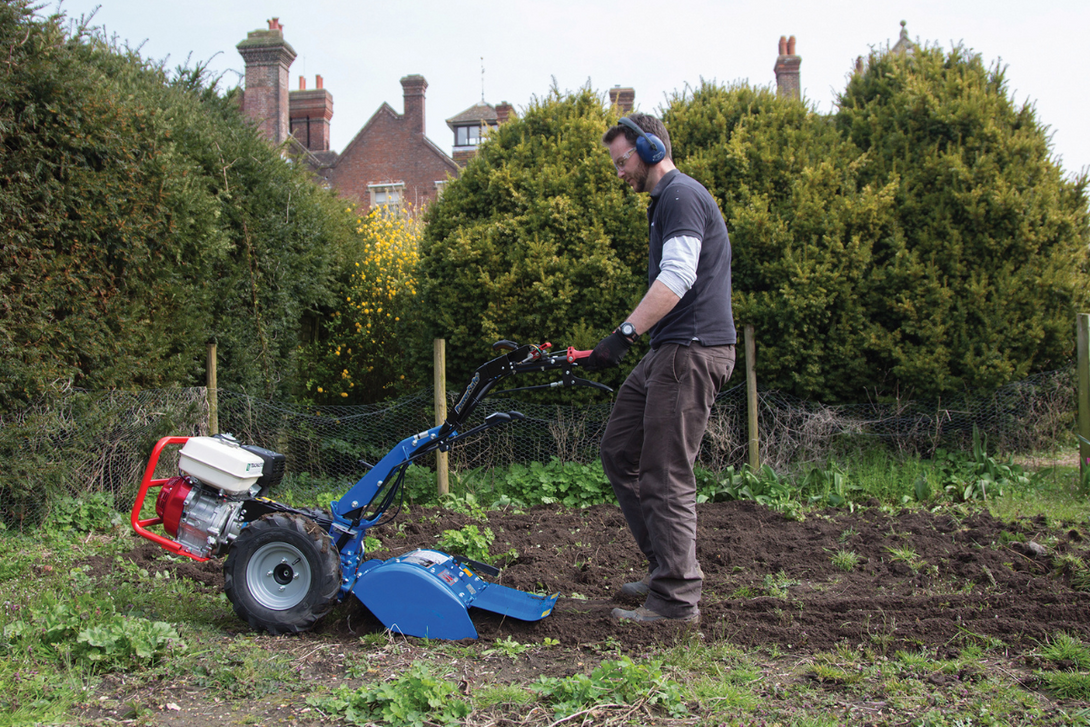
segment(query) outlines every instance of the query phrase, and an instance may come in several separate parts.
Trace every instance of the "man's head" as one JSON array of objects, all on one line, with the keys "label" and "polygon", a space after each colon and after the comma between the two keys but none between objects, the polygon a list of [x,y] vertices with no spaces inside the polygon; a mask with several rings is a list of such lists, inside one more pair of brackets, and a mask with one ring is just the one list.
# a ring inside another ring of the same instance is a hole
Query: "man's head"
[{"label": "man's head", "polygon": [[641,157],[636,145],[642,142],[646,152],[649,148],[649,140],[641,139],[642,135],[635,129],[628,125],[620,123],[610,128],[603,136],[603,142],[608,148],[619,177],[629,183],[636,192],[650,192],[665,172],[673,168],[671,147],[668,133],[660,120],[645,114],[633,114],[626,118],[647,134],[655,135],[665,148],[664,158],[658,163],[649,164]]}]

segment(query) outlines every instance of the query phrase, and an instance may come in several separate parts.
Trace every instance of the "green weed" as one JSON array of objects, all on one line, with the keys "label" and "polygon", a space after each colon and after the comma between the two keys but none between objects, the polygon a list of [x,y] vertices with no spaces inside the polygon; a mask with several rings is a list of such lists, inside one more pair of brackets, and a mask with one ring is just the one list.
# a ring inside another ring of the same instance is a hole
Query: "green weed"
[{"label": "green weed", "polygon": [[738,469],[730,466],[717,475],[702,472],[698,478],[697,503],[742,500],[753,501],[781,512],[787,517],[793,519],[801,519],[802,507],[799,488],[765,464],[756,471],[747,464]]},{"label": "green weed", "polygon": [[541,677],[529,687],[554,709],[554,719],[563,720],[593,705],[606,704],[643,704],[649,707],[659,707],[673,717],[685,716],[689,713],[680,687],[666,678],[662,671],[662,661],[645,659],[636,664],[627,655],[615,660],[605,660],[588,675],[580,674],[565,678]]},{"label": "green weed", "polygon": [[918,572],[926,566],[926,562],[920,559],[915,550],[909,547],[900,548],[886,547],[885,549],[890,555],[891,562],[900,562],[905,564],[914,572]]},{"label": "green weed", "polygon": [[781,570],[776,574],[766,574],[764,578],[764,587],[767,595],[774,598],[785,599],[788,597],[788,589],[794,586],[800,585],[800,581],[788,577],[785,572]]},{"label": "green weed", "polygon": [[51,503],[51,511],[47,525],[57,531],[86,533],[110,530],[126,522],[125,516],[116,509],[113,493],[104,492],[91,492],[76,498],[66,496],[58,498]]},{"label": "green weed", "polygon": [[497,638],[494,643],[494,646],[484,651],[485,655],[498,654],[502,654],[512,658],[516,657],[530,648],[528,645],[521,644],[516,640],[509,636],[502,639]]},{"label": "green weed", "polygon": [[852,671],[828,664],[814,663],[809,668],[809,676],[822,684],[849,685],[858,683],[863,679],[863,675],[857,671]]},{"label": "green weed", "polygon": [[1067,668],[1073,667],[1080,670],[1090,670],[1090,648],[1077,638],[1065,633],[1057,633],[1038,649],[1038,654],[1042,659]]},{"label": "green weed", "polygon": [[376,722],[417,727],[435,723],[447,725],[461,724],[471,711],[470,705],[458,696],[456,684],[435,675],[427,665],[421,662],[415,662],[405,673],[393,680],[374,685],[366,685],[355,690],[344,688],[336,690],[330,695],[312,696],[307,698],[307,704],[329,713],[341,715],[351,724],[366,725]]},{"label": "green weed", "polygon": [[834,507],[841,507],[847,505],[859,491],[859,487],[849,480],[847,473],[837,463],[829,463],[823,468],[812,467],[802,479],[801,484],[801,495],[809,495],[808,500],[811,505],[818,505]]},{"label": "green weed", "polygon": [[111,607],[104,601],[92,612],[77,610],[69,602],[59,601],[40,608],[31,609],[30,618],[12,620],[3,627],[5,648],[21,652],[31,651],[39,644],[49,645],[54,653],[63,654],[104,667],[122,667],[141,662],[153,663],[168,653],[175,654],[185,651],[186,645],[179,637],[174,627],[167,623],[102,611]]},{"label": "green weed", "polygon": [[438,537],[438,545],[442,550],[456,554],[462,555],[470,559],[486,563],[492,563],[502,559],[517,557],[517,551],[512,549],[502,554],[493,556],[490,551],[494,538],[494,534],[490,528],[485,528],[482,532],[475,524],[469,524],[458,530],[446,530]]},{"label": "green weed", "polygon": [[1090,674],[1067,672],[1047,672],[1039,675],[1040,680],[1044,683],[1045,688],[1050,692],[1061,699],[1090,700]]},{"label": "green weed", "polygon": [[473,703],[475,710],[488,710],[499,706],[510,707],[528,707],[536,701],[535,695],[523,687],[513,684],[497,684],[478,689],[474,694]]},{"label": "green weed", "polygon": [[560,504],[566,507],[583,507],[615,501],[615,497],[599,460],[589,464],[574,462],[563,462],[554,457],[547,463],[534,462],[528,465],[512,464],[500,484],[502,493],[515,502],[529,506],[537,504]]},{"label": "green weed", "polygon": [[860,558],[855,552],[841,549],[832,556],[832,562],[835,567],[843,571],[849,572],[855,569],[860,564]]}]

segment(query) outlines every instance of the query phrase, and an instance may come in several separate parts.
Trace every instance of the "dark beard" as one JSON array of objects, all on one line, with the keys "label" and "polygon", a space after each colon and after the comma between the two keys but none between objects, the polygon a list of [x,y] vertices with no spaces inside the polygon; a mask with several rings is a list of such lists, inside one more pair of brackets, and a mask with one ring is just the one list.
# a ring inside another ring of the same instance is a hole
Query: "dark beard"
[{"label": "dark beard", "polygon": [[650,169],[648,165],[639,159],[637,170],[631,175],[632,187],[637,193],[648,192],[647,183]]}]

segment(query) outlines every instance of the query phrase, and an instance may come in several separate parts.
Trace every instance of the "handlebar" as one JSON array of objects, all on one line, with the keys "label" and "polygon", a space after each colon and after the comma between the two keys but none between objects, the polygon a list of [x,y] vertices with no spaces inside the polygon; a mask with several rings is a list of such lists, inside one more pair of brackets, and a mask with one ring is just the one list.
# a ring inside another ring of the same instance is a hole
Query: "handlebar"
[{"label": "handlebar", "polygon": [[517,373],[536,371],[543,371],[567,367],[574,364],[578,365],[581,360],[587,358],[592,352],[588,350],[578,350],[573,347],[569,347],[562,352],[552,353],[549,350],[552,344],[547,342],[537,346],[532,346],[532,354],[522,361],[512,364],[513,371]]}]

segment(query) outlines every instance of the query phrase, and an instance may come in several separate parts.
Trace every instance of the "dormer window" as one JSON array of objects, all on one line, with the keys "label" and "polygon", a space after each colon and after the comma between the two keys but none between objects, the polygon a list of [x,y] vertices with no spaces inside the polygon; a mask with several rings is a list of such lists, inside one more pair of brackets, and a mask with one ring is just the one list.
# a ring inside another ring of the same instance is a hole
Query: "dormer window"
[{"label": "dormer window", "polygon": [[499,122],[496,111],[492,106],[482,102],[447,120],[448,127],[454,132],[454,147],[456,155],[460,152],[472,156],[487,134],[489,128],[497,126]]},{"label": "dormer window", "polygon": [[463,147],[466,146],[475,146],[479,144],[481,140],[481,125],[455,126],[455,146]]}]

